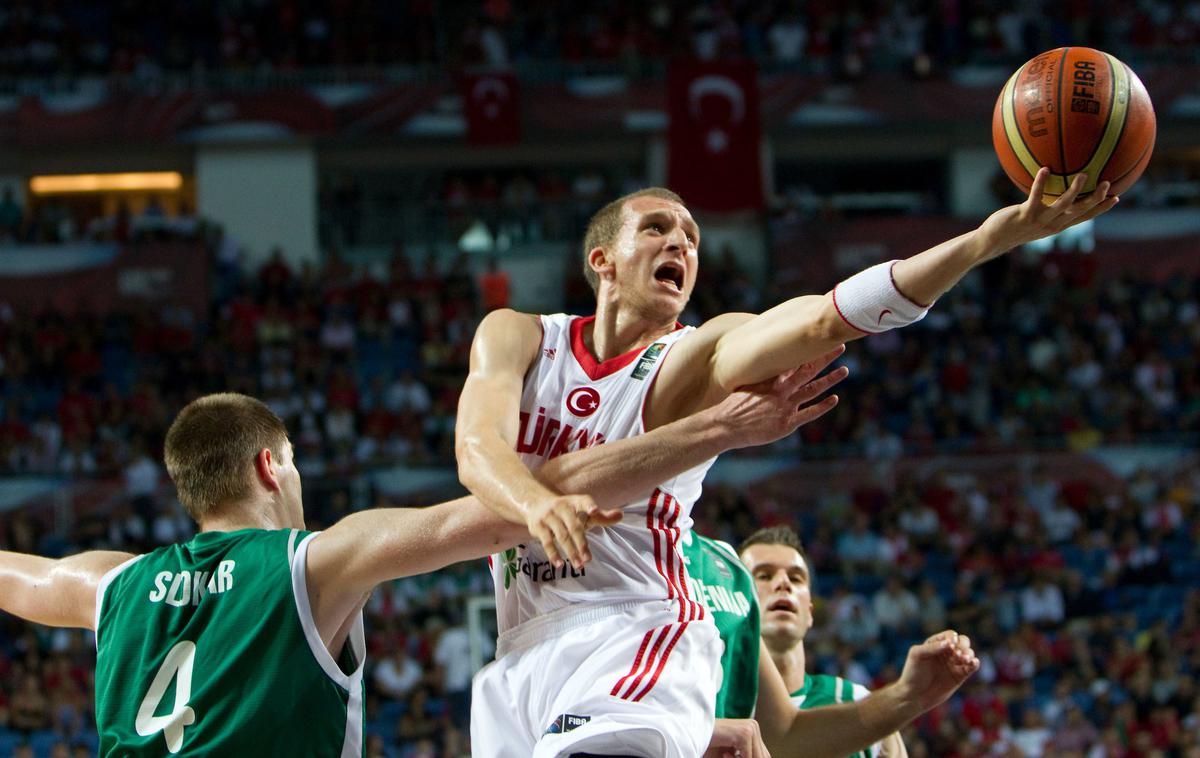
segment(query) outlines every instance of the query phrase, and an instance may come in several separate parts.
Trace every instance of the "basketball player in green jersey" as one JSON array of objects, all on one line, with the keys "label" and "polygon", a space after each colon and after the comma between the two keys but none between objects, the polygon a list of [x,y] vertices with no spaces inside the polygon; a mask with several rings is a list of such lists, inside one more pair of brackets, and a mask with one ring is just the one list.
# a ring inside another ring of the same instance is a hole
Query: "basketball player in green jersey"
[{"label": "basketball player in green jersey", "polygon": [[[470,497],[423,509],[380,509],[353,514],[321,533],[304,532],[300,479],[284,425],[263,403],[244,395],[220,394],[198,399],[180,411],[166,437],[165,461],[182,503],[200,526],[195,539],[138,556],[112,551],[89,552],[57,560],[0,551],[0,608],[38,624],[95,629],[97,641],[97,717],[101,755],[360,755],[363,751],[363,602],[379,582],[490,554],[529,537],[523,527],[511,527]],[[562,456],[542,469],[547,485],[564,492],[587,492],[599,503],[624,503],[630,489],[648,486],[666,471],[682,470],[725,449],[773,441],[834,407],[836,396],[801,407],[845,376],[844,369],[809,382],[835,355],[817,367],[814,363],[755,392],[742,392],[709,414],[696,414],[656,433]],[[596,524],[611,523],[620,513],[596,511],[590,515]]]},{"label": "basketball player in green jersey", "polygon": [[[811,574],[803,555],[798,535],[789,527],[773,527],[756,531],[740,545],[740,555],[757,589],[757,598],[762,609],[761,633],[765,651],[781,677],[791,702],[802,711],[862,701],[870,696],[870,691],[862,685],[836,676],[806,673],[803,640],[812,623]],[[893,732],[882,739],[853,753],[853,758],[891,758],[908,755],[898,734]]]},{"label": "basketball player in green jersey", "polygon": [[[906,756],[905,747],[894,732],[917,716],[947,699],[979,666],[967,638],[948,630],[910,649],[904,671],[897,682],[873,694],[842,679],[820,675],[785,682],[766,642],[786,611],[798,618],[802,607],[811,626],[807,589],[807,569],[801,557],[797,566],[789,565],[791,586],[798,591],[784,603],[778,595],[764,591],[763,575],[772,569],[767,565],[742,565],[765,550],[781,548],[774,543],[790,534],[790,543],[800,544],[791,530],[762,530],[745,543],[741,560],[729,544],[694,533],[681,542],[692,597],[708,606],[725,647],[722,659],[723,680],[716,701],[715,745],[721,735],[748,734],[761,738],[774,758],[840,758],[847,756]],[[782,547],[796,557],[798,550]],[[760,546],[750,540],[769,540]]]}]

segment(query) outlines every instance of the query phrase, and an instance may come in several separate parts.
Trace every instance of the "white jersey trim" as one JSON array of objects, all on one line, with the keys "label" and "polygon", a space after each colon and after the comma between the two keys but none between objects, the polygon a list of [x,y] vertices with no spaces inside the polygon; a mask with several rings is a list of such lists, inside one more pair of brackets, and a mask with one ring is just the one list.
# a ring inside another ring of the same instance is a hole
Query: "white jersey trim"
[{"label": "white jersey trim", "polygon": [[120,573],[137,561],[144,557],[144,553],[133,557],[112,568],[103,575],[97,585],[93,628],[95,641],[97,648],[98,646],[100,620],[103,602],[107,589]]},{"label": "white jersey trim", "polygon": [[[347,638],[355,657],[356,669],[349,674],[343,672],[322,641],[313,616],[307,588],[306,563],[308,548],[319,532],[306,536],[295,549],[290,565],[292,589],[301,626],[310,651],[321,668],[329,678],[348,693],[347,708],[347,720],[341,758],[352,758],[362,755],[363,735],[363,722],[362,683],[366,654],[363,616],[360,608]],[[294,531],[289,544],[289,553],[296,535]]]}]

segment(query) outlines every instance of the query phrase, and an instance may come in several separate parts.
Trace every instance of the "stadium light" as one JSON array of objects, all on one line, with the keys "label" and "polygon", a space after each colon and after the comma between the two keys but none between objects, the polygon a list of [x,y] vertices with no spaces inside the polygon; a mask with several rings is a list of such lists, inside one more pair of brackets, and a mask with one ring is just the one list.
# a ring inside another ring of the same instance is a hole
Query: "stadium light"
[{"label": "stadium light", "polygon": [[30,179],[30,191],[36,195],[112,191],[176,191],[182,186],[183,178],[179,172],[138,172],[131,173],[56,175],[35,176]]}]

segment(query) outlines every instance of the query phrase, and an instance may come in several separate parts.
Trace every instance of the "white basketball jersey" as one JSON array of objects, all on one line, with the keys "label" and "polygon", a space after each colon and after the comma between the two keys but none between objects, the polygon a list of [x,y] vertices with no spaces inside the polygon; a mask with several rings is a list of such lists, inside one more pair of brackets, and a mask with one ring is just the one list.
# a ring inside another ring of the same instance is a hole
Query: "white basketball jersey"
[{"label": "white basketball jersey", "polygon": [[[682,613],[698,621],[706,616],[701,605],[689,598],[684,565],[678,546],[682,535],[692,528],[691,509],[701,493],[702,479],[714,460],[710,460],[645,492],[624,508],[624,520],[615,526],[587,532],[592,561],[582,568],[554,568],[537,540],[493,556],[490,561],[494,581],[499,631],[503,633],[531,619],[570,605],[619,603],[634,600],[671,600],[679,602]],[[590,446],[643,434],[643,407],[669,349],[694,329],[684,326],[645,347],[599,363],[583,344],[583,328],[594,319],[559,314],[541,317],[543,336],[539,355],[526,376],[520,407],[520,431],[516,451],[532,471],[556,456]]]}]

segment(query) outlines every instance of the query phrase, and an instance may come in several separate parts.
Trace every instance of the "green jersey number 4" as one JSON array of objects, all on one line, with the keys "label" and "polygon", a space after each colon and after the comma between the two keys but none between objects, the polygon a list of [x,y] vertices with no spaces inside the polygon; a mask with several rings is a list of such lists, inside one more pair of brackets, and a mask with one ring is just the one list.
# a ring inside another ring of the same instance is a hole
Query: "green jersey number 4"
[{"label": "green jersey number 4", "polygon": [[[137,712],[135,726],[137,733],[143,737],[162,732],[166,741],[168,750],[173,754],[181,750],[184,734],[184,727],[193,724],[196,718],[193,710],[187,703],[190,698],[193,669],[196,647],[193,642],[184,640],[172,647],[155,676]],[[173,711],[167,716],[154,716],[172,679],[177,677]]]}]

